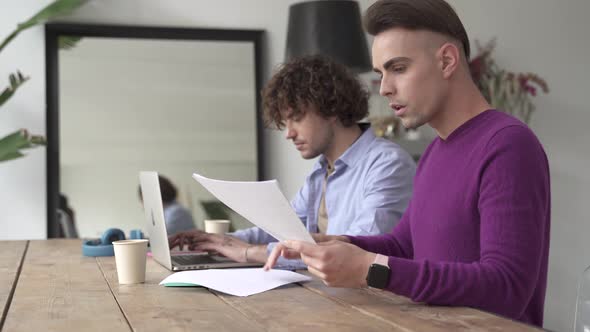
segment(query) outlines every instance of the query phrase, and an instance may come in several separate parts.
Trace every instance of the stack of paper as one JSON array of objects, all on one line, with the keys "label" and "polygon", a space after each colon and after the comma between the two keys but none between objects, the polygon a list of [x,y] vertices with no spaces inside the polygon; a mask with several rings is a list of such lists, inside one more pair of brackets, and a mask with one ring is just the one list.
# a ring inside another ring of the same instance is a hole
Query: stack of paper
[{"label": "stack of paper", "polygon": [[287,284],[308,281],[312,279],[308,276],[285,270],[273,270],[265,271],[261,268],[240,268],[238,269],[216,269],[189,271],[178,272],[171,275],[164,279],[160,284],[166,286],[202,286],[225,293],[238,296],[247,296],[263,292]]}]

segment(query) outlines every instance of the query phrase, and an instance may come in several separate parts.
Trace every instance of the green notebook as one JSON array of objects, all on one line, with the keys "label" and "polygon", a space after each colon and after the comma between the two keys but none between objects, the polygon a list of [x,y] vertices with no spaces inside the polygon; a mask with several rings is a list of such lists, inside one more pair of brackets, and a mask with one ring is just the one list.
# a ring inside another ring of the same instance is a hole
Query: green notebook
[{"label": "green notebook", "polygon": [[172,282],[170,283],[165,283],[164,286],[167,287],[204,287],[202,286],[197,284],[191,283],[176,282]]}]

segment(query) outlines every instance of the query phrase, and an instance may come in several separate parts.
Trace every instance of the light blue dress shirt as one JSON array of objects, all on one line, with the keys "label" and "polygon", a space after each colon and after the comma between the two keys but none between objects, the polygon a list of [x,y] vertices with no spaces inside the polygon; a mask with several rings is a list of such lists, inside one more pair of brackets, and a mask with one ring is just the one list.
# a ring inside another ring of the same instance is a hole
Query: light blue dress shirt
[{"label": "light blue dress shirt", "polygon": [[[398,145],[388,140],[376,137],[369,127],[334,163],[335,171],[328,177],[326,185],[325,202],[328,215],[327,235],[376,235],[390,232],[400,219],[406,208],[411,197],[416,166],[410,155]],[[322,188],[327,170],[327,160],[322,155],[315,164],[311,173],[291,203],[295,211],[310,233],[318,233],[318,214],[322,193]],[[269,244],[266,251],[270,252],[276,244],[276,239],[257,227],[236,231],[232,235],[244,241],[254,244]],[[278,263],[279,267],[292,269],[306,267],[300,260],[287,260],[281,257]]]}]

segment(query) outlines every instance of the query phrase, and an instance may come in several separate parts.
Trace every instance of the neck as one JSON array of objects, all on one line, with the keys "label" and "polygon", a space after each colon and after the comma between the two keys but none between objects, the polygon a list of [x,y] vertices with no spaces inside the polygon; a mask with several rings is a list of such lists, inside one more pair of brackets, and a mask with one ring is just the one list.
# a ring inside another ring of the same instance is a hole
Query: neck
[{"label": "neck", "polygon": [[334,136],[332,141],[332,145],[323,154],[330,166],[333,167],[335,161],[363,134],[361,129],[358,125],[354,125],[350,127],[344,127],[340,126],[334,129]]},{"label": "neck", "polygon": [[438,136],[444,140],[456,129],[472,118],[485,111],[491,108],[490,104],[487,102],[470,78],[452,82],[455,86],[452,87],[449,94],[446,99],[446,103],[433,119],[428,124],[437,132]]}]

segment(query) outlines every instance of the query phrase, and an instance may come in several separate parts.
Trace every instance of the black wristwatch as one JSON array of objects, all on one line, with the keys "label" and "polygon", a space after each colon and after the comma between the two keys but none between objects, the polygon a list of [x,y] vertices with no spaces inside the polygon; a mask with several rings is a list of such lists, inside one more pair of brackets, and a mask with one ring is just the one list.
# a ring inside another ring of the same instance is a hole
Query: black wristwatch
[{"label": "black wristwatch", "polygon": [[390,276],[390,269],[388,265],[388,260],[387,256],[380,255],[378,254],[374,262],[370,267],[366,279],[367,285],[374,288],[382,289],[386,288],[389,282]]}]

